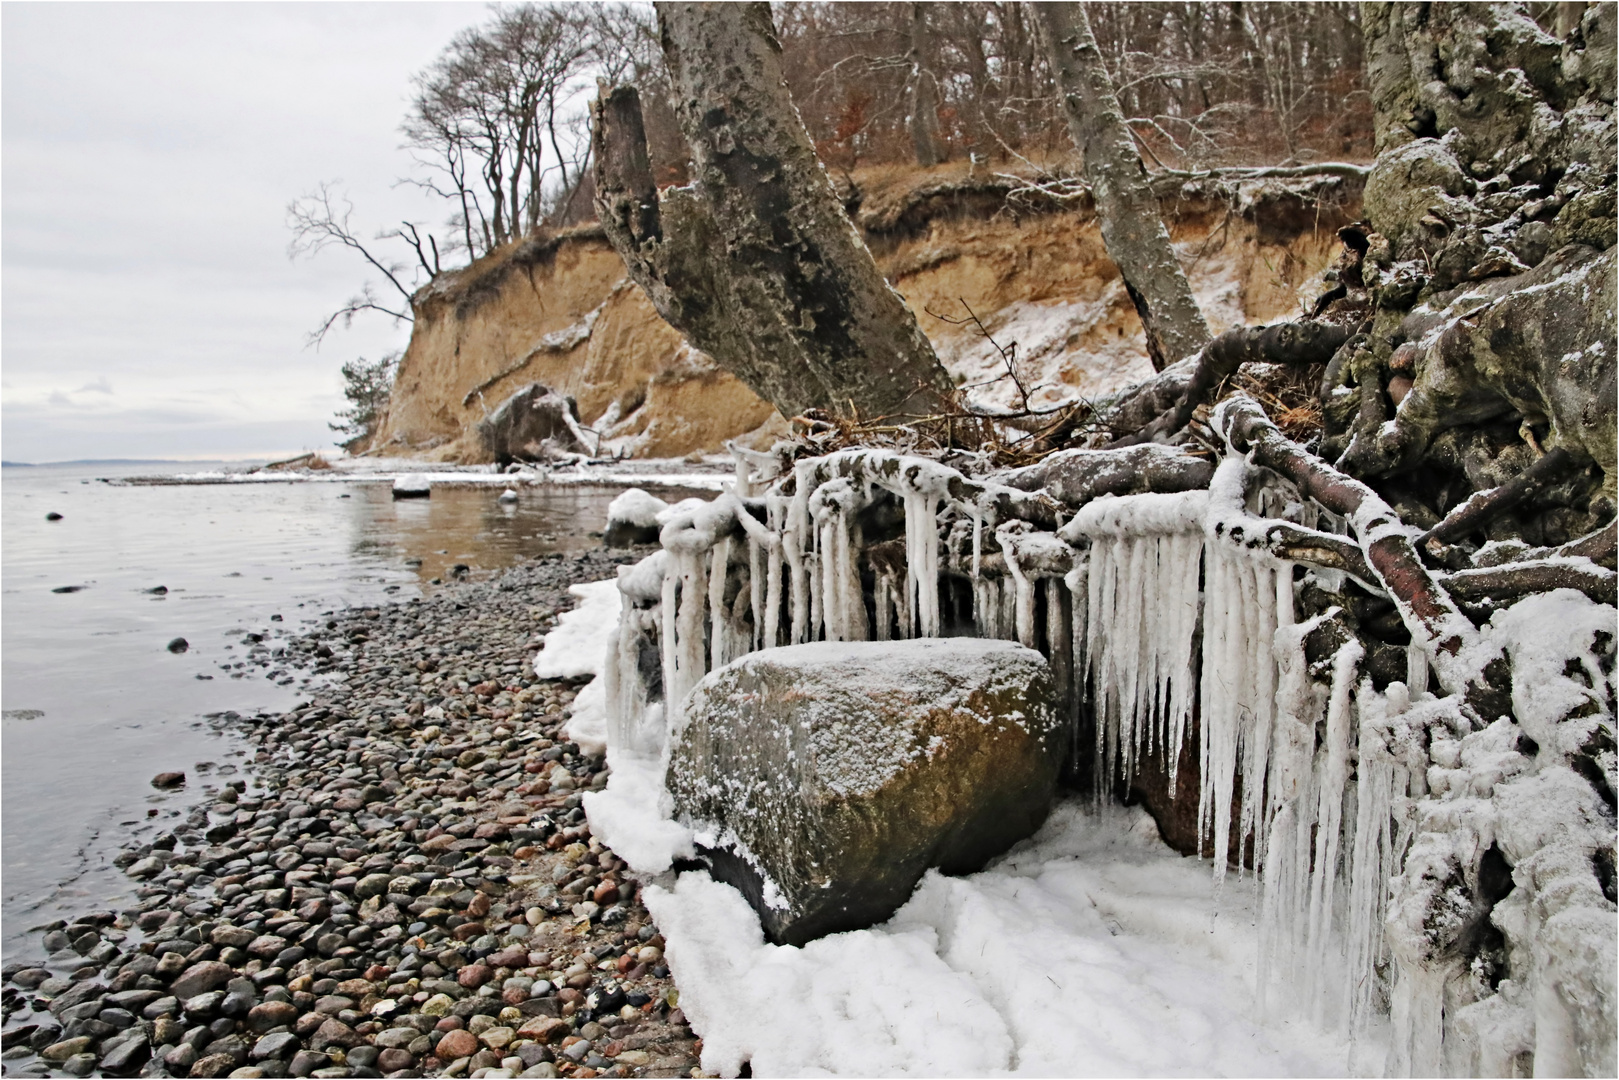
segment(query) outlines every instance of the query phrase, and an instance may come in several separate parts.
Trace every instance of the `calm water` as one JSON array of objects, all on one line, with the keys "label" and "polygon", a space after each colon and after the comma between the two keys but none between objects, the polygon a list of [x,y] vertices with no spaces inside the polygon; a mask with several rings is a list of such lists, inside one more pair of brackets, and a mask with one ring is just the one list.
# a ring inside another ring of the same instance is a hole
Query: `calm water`
[{"label": "calm water", "polygon": [[[219,666],[245,659],[244,633],[293,634],[327,610],[417,596],[457,563],[488,572],[533,555],[593,547],[614,491],[600,488],[524,489],[517,505],[498,503],[498,489],[437,489],[430,500],[393,501],[387,482],[120,487],[97,479],[153,472],[153,466],[5,468],[0,488],[3,559],[0,604],[0,773],[4,956],[18,956],[31,926],[74,913],[132,900],[132,883],[108,863],[123,838],[150,816],[169,819],[241,769],[242,744],[202,723],[203,713],[287,707],[305,694],[287,672],[271,680],[258,667],[236,677]],[[187,791],[162,795],[149,786],[152,775],[168,769],[188,772]],[[189,651],[172,655],[165,647],[176,636],[188,639]]]}]

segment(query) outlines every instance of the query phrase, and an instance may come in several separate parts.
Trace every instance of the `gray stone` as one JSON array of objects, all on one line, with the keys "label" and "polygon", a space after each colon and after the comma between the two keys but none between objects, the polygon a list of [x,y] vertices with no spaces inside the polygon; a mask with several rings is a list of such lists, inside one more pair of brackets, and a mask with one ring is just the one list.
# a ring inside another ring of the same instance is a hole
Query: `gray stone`
[{"label": "gray stone", "polygon": [[685,727],[677,736],[666,778],[680,819],[716,836],[735,836],[742,846],[722,845],[702,851],[715,876],[738,887],[749,900],[773,941],[797,945],[828,933],[872,925],[902,906],[928,868],[968,873],[1037,830],[1049,810],[1067,743],[1051,670],[1041,654],[1013,643],[974,637],[857,644],[821,643],[758,651],[710,674],[691,692]]},{"label": "gray stone", "polygon": [[221,991],[210,991],[188,998],[184,1003],[184,1010],[188,1017],[195,1019],[211,1019],[218,1011],[219,1007],[225,996]]},{"label": "gray stone", "polygon": [[236,975],[228,965],[218,961],[203,961],[189,967],[171,984],[170,991],[177,999],[186,1000],[223,986]]},{"label": "gray stone", "polygon": [[331,1058],[328,1054],[307,1050],[299,1050],[294,1055],[288,1067],[289,1074],[294,1077],[306,1077],[310,1075],[317,1069],[325,1068],[331,1064]]},{"label": "gray stone", "polygon": [[150,1020],[156,1020],[161,1017],[173,1015],[179,1011],[179,1002],[177,998],[171,995],[161,997],[148,1004],[142,1011],[143,1018]]},{"label": "gray stone", "polygon": [[59,1065],[63,1072],[70,1076],[87,1077],[94,1071],[97,1063],[97,1058],[95,1054],[87,1052],[75,1055]]},{"label": "gray stone", "polygon": [[109,1047],[105,1047],[101,1061],[102,1071],[115,1075],[131,1074],[147,1061],[151,1054],[151,1049],[144,1037],[132,1037],[122,1039]]},{"label": "gray stone", "polygon": [[257,1061],[287,1057],[297,1050],[299,1043],[297,1036],[291,1032],[275,1032],[261,1037],[254,1045],[250,1053],[251,1059]]},{"label": "gray stone", "polygon": [[357,881],[354,887],[354,896],[358,899],[363,900],[387,894],[392,875],[384,873],[368,874]]}]

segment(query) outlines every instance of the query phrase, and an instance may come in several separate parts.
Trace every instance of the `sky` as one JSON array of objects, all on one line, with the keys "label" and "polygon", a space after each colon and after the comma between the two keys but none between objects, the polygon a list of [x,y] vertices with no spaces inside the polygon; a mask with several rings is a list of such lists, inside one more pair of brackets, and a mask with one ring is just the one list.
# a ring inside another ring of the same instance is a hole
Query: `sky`
[{"label": "sky", "polygon": [[0,6],[0,452],[6,460],[34,462],[91,458],[270,458],[333,445],[327,422],[344,404],[340,364],[404,347],[410,329],[374,315],[334,331],[318,350],[306,346],[307,333],[358,290],[366,269],[352,253],[331,251],[294,262],[288,257],[287,203],[325,181],[342,181],[365,237],[404,218],[441,226],[449,207],[395,181],[412,170],[398,130],[407,109],[411,75],[426,66],[461,28],[484,21],[488,10],[478,3],[6,3]]}]

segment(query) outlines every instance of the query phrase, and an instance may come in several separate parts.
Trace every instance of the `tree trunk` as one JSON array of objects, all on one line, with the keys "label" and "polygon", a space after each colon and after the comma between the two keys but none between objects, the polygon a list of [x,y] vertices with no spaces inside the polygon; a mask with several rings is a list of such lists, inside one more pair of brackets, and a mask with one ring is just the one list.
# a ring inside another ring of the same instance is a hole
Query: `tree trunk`
[{"label": "tree trunk", "polygon": [[939,164],[945,159],[938,131],[936,79],[928,66],[929,54],[925,3],[913,2],[911,6],[911,49],[908,57],[911,67],[911,102],[910,131],[917,164],[925,168]]},{"label": "tree trunk", "polygon": [[932,412],[952,394],[952,383],[903,300],[889,287],[845,212],[818,159],[785,85],[768,5],[667,3],[656,8],[679,121],[692,150],[695,183],[658,194],[648,158],[638,95],[626,86],[604,94],[593,109],[596,205],[607,236],[661,315],[688,339],[790,417],[814,407],[847,417]]},{"label": "tree trunk", "polygon": [[1032,5],[1043,25],[1072,138],[1083,155],[1086,177],[1093,191],[1102,236],[1109,256],[1119,268],[1145,330],[1149,355],[1158,371],[1204,347],[1211,335],[1170,242],[1143,166],[1125,124],[1114,90],[1084,12],[1076,3],[1056,2]]}]

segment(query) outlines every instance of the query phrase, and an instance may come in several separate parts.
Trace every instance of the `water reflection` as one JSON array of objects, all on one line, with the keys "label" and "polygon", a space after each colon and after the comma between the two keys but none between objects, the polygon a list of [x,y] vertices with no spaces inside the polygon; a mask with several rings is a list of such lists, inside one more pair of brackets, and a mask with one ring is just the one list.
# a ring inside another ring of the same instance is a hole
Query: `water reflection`
[{"label": "water reflection", "polygon": [[[353,552],[363,558],[392,562],[412,570],[421,585],[452,579],[456,567],[466,567],[472,574],[497,570],[533,557],[555,553],[574,555],[600,546],[608,507],[618,490],[598,488],[521,488],[516,502],[500,502],[498,488],[435,488],[430,499],[394,500],[386,484],[353,485]],[[665,490],[655,493],[671,501],[691,493]]]}]

